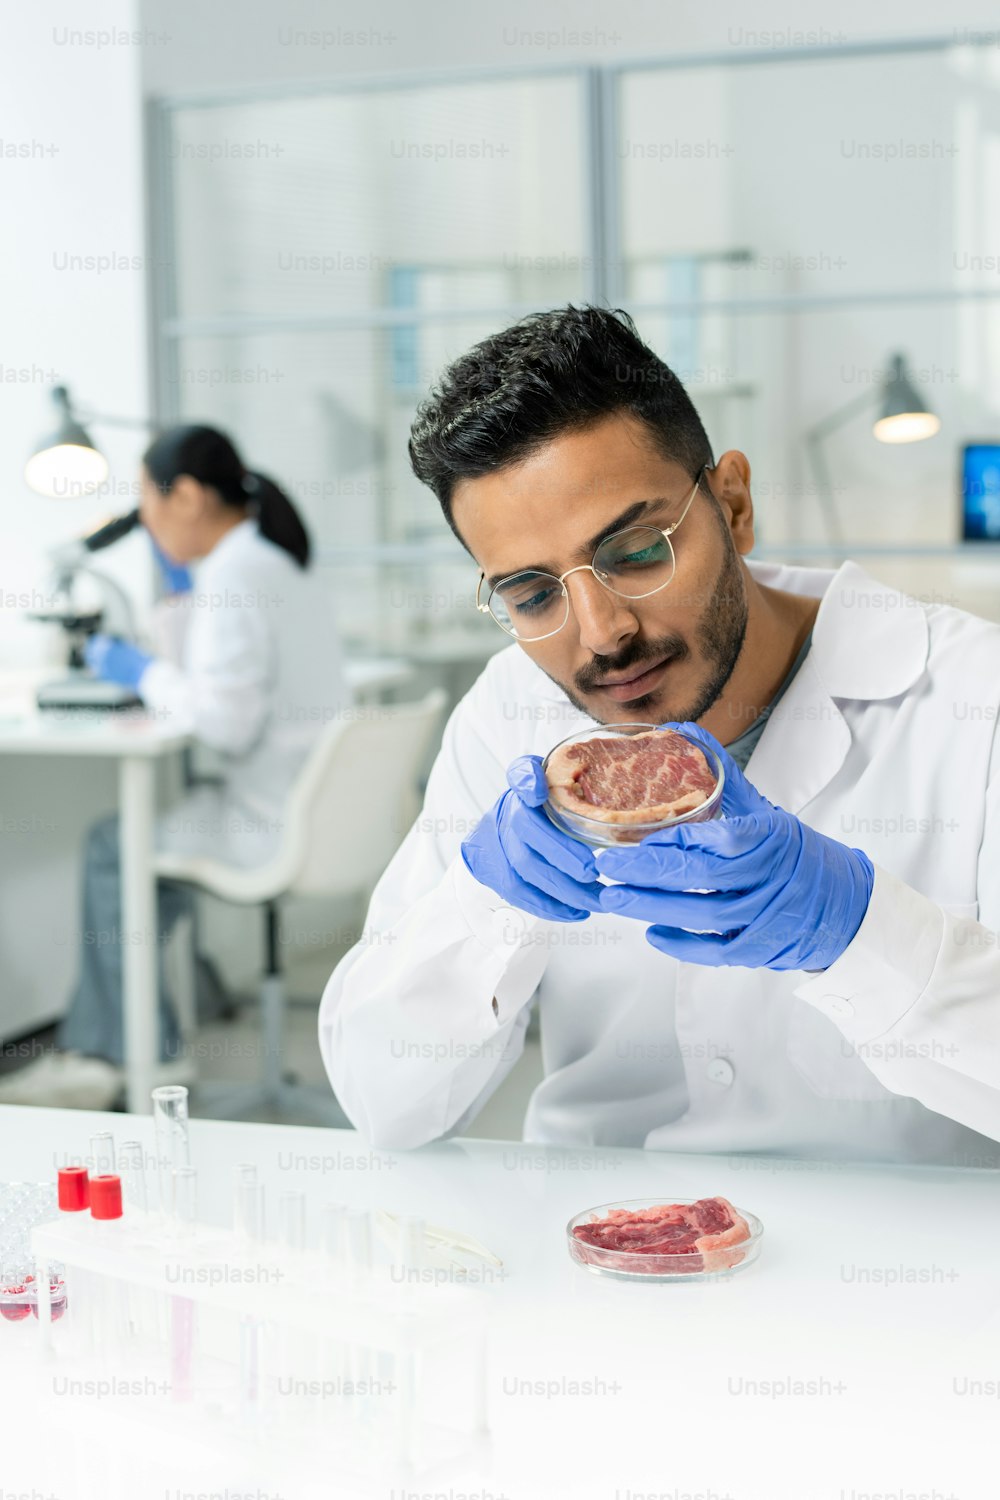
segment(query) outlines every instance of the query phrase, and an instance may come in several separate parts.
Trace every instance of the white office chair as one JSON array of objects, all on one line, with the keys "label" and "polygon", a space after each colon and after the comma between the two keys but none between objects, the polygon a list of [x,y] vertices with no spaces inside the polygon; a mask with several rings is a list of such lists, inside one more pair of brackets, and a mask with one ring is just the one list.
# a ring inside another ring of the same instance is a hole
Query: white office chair
[{"label": "white office chair", "polygon": [[163,853],[155,857],[157,876],[186,883],[232,904],[263,906],[265,916],[266,966],[260,987],[263,1055],[260,1081],[254,1084],[198,1085],[194,1101],[200,1113],[224,1116],[275,1104],[288,1113],[304,1113],[321,1123],[344,1123],[331,1091],[287,1082],[284,1076],[282,1050],[285,992],[278,942],[278,902],[291,895],[367,897],[401,841],[418,808],[416,785],[446,702],[446,693],[438,687],[417,703],[356,708],[357,717],[328,726],[314,747],[288,796],[282,845],[266,865],[245,870],[208,857],[192,857]]}]

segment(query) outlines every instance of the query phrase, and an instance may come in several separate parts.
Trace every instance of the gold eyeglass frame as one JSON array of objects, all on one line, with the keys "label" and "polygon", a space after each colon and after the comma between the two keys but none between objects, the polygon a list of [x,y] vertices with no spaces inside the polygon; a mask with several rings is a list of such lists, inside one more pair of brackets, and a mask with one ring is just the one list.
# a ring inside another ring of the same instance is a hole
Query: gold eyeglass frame
[{"label": "gold eyeglass frame", "polygon": [[[539,573],[541,577],[548,576],[554,578],[561,586],[566,606],[564,619],[556,629],[541,636],[527,637],[517,635],[498,620],[490,608],[490,601],[497,590],[521,575],[515,573],[498,580],[491,591],[486,602],[481,602],[481,590],[486,578],[485,571],[480,571],[476,594],[476,611],[488,614],[501,629],[514,640],[535,642],[550,638],[563,629],[569,618],[571,600],[564,580],[578,571],[591,571],[604,588],[622,598],[637,599],[649,597],[671,585],[676,573],[676,558],[670,538],[677,530],[685,518],[700,487],[703,475],[710,466],[706,464],[699,471],[692,490],[677,520],[666,528],[644,526],[640,522],[605,537],[594,552],[595,559],[601,547],[630,531],[641,529],[658,532],[667,540],[673,564],[671,575],[667,581],[644,594],[636,595],[625,595],[608,584],[594,566],[594,562],[569,569],[561,577]],[[521,573],[535,570],[521,570]]]}]

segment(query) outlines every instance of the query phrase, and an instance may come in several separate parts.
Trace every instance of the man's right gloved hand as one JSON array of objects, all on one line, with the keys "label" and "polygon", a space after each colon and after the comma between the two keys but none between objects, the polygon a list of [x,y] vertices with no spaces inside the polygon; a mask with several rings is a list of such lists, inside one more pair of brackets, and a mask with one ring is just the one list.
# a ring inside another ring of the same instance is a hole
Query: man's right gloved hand
[{"label": "man's right gloved hand", "polygon": [[474,833],[461,846],[462,859],[473,876],[511,905],[542,919],[570,922],[585,920],[591,912],[600,911],[602,887],[591,849],[557,830],[541,809],[549,793],[539,756],[523,756],[512,762],[507,772],[509,789],[481,819]]}]

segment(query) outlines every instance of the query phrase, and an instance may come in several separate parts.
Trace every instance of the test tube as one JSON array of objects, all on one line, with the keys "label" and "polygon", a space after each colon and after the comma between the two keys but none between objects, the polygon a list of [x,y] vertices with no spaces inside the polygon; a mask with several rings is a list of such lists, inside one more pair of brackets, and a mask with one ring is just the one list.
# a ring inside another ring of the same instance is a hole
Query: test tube
[{"label": "test tube", "polygon": [[[398,1456],[406,1464],[417,1464],[420,1458],[420,1430],[418,1404],[418,1356],[413,1350],[403,1350],[390,1357],[388,1373],[390,1380],[394,1379],[398,1392],[396,1439]],[[425,1261],[426,1229],[424,1217],[410,1214],[399,1216],[397,1226],[398,1236],[397,1247],[401,1281],[406,1288],[418,1280]]]},{"label": "test tube", "polygon": [[179,1235],[188,1236],[192,1234],[197,1217],[197,1169],[189,1165],[184,1165],[172,1169],[172,1195],[174,1224]]},{"label": "test tube", "polygon": [[137,1141],[130,1141],[122,1144],[119,1153],[118,1172],[122,1182],[124,1200],[129,1207],[145,1213],[148,1205],[143,1146]]},{"label": "test tube", "polygon": [[345,1204],[338,1202],[326,1203],[323,1212],[323,1249],[330,1269],[342,1269],[346,1260],[346,1222],[347,1208]]},{"label": "test tube", "polygon": [[[96,1344],[100,1356],[112,1370],[124,1357],[129,1326],[128,1284],[109,1274],[103,1273],[96,1278],[93,1329],[97,1333]],[[94,1244],[111,1247],[121,1243],[128,1231],[123,1214],[122,1185],[118,1174],[103,1174],[90,1177],[90,1214],[93,1221],[89,1238]]]},{"label": "test tube", "polygon": [[[118,1153],[118,1174],[121,1180],[123,1203],[129,1215],[136,1212],[146,1215],[148,1205],[144,1150],[139,1140],[122,1143]],[[126,1292],[128,1324],[133,1338],[144,1337],[147,1330],[156,1327],[156,1304],[154,1294],[146,1288],[130,1285]]]},{"label": "test tube", "polygon": [[[300,1378],[309,1374],[312,1361],[313,1334],[297,1324],[291,1326],[285,1318],[279,1322],[277,1345],[279,1370],[289,1376]],[[305,1248],[305,1194],[297,1189],[282,1192],[278,1200],[278,1244],[297,1261]],[[302,1277],[301,1264],[285,1260],[293,1281]],[[291,1403],[286,1403],[281,1414],[281,1422],[294,1421],[294,1411]]]},{"label": "test tube", "polygon": [[[239,1338],[239,1385],[241,1418],[248,1426],[256,1422],[260,1387],[259,1368],[260,1321],[251,1316],[245,1315],[240,1317]],[[241,1249],[248,1252],[259,1241],[261,1232],[261,1202],[256,1166],[251,1163],[241,1163],[236,1166],[234,1188],[234,1230]]]},{"label": "test tube", "polygon": [[362,1209],[348,1209],[345,1220],[345,1239],[348,1264],[356,1279],[360,1279],[372,1270],[373,1247],[372,1222],[370,1211]]},{"label": "test tube", "polygon": [[169,1217],[173,1212],[173,1170],[190,1165],[188,1121],[188,1089],[183,1086],[162,1086],[152,1090],[152,1103],[159,1174],[160,1212]]},{"label": "test tube", "polygon": [[[89,1354],[92,1340],[92,1322],[95,1293],[94,1274],[77,1265],[72,1272],[72,1316],[70,1320],[70,1341],[76,1352]],[[57,1203],[62,1214],[77,1214],[89,1210],[89,1176],[87,1167],[75,1165],[59,1168],[57,1175]],[[39,1307],[39,1319],[47,1347],[51,1336],[51,1320],[49,1310]],[[43,1266],[35,1270],[38,1283],[43,1286]],[[3,1259],[3,1252],[0,1246],[0,1263]]]},{"label": "test tube", "polygon": [[[192,1299],[174,1296],[171,1300],[171,1379],[173,1398],[178,1401],[190,1400],[192,1393],[191,1379],[195,1336],[195,1305]],[[197,1212],[197,1170],[188,1164],[172,1169],[171,1194],[174,1233],[181,1239],[193,1235]]]},{"label": "test tube", "polygon": [[279,1198],[278,1209],[280,1243],[286,1248],[298,1252],[305,1250],[305,1197],[303,1192],[296,1190],[284,1192]]},{"label": "test tube", "polygon": [[[348,1348],[341,1338],[324,1331],[320,1341],[319,1356],[322,1388],[341,1392],[340,1399],[334,1403],[328,1414],[321,1399],[317,1401],[314,1414],[315,1422],[325,1434],[336,1430],[344,1413],[342,1391],[351,1367]],[[346,1229],[347,1206],[340,1202],[329,1202],[323,1207],[322,1244],[327,1269],[331,1276],[330,1297],[343,1299],[345,1288],[343,1278],[347,1260]]]},{"label": "test tube", "polygon": [[419,1272],[423,1267],[425,1259],[426,1233],[425,1220],[419,1215],[401,1215],[398,1220],[398,1248],[399,1262],[404,1272]]},{"label": "test tube", "polygon": [[260,1221],[260,1208],[256,1165],[243,1163],[237,1165],[235,1172],[234,1193],[234,1231],[244,1246],[255,1242],[259,1239]]},{"label": "test tube", "polygon": [[111,1132],[100,1132],[91,1136],[90,1141],[91,1169],[91,1176],[112,1175],[116,1172],[115,1160],[114,1139]]},{"label": "test tube", "polygon": [[[353,1421],[363,1442],[369,1441],[373,1413],[371,1389],[373,1365],[373,1350],[360,1339],[348,1348],[348,1365],[354,1414]],[[345,1236],[348,1268],[353,1288],[357,1293],[370,1276],[373,1262],[373,1229],[371,1212],[364,1209],[348,1209],[345,1221]]]}]

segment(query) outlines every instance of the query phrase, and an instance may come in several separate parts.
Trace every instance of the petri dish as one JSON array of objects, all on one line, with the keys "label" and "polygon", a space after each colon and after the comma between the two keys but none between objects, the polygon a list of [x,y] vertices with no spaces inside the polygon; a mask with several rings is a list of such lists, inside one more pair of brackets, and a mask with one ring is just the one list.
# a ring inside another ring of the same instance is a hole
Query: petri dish
[{"label": "petri dish", "polygon": [[[568,737],[552,748],[544,759],[542,768],[549,782],[549,796],[543,806],[548,817],[560,830],[593,847],[609,847],[638,842],[648,834],[685,823],[705,821],[721,816],[725,772],[719,757],[710,749],[677,730],[652,728],[647,724],[628,723],[598,727]],[[608,751],[612,768],[616,758],[627,753],[627,741],[641,737],[666,741],[677,740],[695,751],[707,765],[707,773],[700,778],[711,785],[662,794],[665,800],[658,805],[677,809],[647,817],[643,808],[608,806],[587,813],[581,809],[594,806],[567,784],[575,766],[587,769],[586,746],[593,741],[623,742],[623,749]],[[552,775],[562,779],[553,786]]]},{"label": "petri dish", "polygon": [[[754,1215],[723,1198],[697,1199],[662,1196],[608,1203],[585,1210],[570,1220],[566,1229],[569,1255],[575,1262],[596,1275],[630,1281],[663,1282],[713,1281],[727,1278],[753,1263],[759,1255],[764,1225]],[[691,1243],[692,1235],[706,1238],[704,1248],[695,1250]],[[691,1219],[701,1219],[701,1234],[691,1227]],[[707,1211],[705,1205],[724,1205]]]}]

